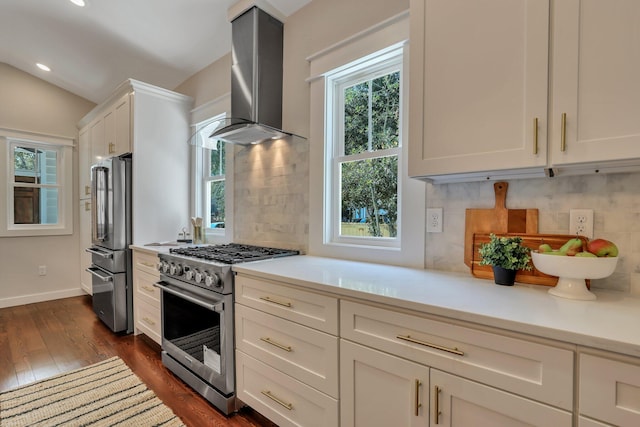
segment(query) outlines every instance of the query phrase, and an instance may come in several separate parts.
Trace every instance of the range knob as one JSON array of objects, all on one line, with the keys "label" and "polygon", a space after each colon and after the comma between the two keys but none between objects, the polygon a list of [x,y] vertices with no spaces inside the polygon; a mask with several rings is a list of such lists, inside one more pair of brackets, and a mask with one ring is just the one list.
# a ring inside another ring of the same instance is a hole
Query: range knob
[{"label": "range knob", "polygon": [[164,261],[162,261],[161,264],[161,271],[164,273],[168,273],[170,269],[170,266],[168,262]]},{"label": "range knob", "polygon": [[194,269],[186,268],[185,267],[186,273],[185,273],[187,281],[188,280],[193,280],[195,276],[195,272]]},{"label": "range knob", "polygon": [[179,264],[177,264],[171,263],[170,268],[170,274],[173,275],[179,276],[182,275],[183,269],[181,265]]},{"label": "range knob", "polygon": [[221,281],[219,276],[215,273],[210,273],[212,274],[207,274],[205,277],[205,285],[209,287],[213,286],[216,287],[220,287],[221,285]]},{"label": "range knob", "polygon": [[195,272],[194,276],[195,280],[196,283],[200,283],[203,281],[204,275],[204,274],[196,269]]}]

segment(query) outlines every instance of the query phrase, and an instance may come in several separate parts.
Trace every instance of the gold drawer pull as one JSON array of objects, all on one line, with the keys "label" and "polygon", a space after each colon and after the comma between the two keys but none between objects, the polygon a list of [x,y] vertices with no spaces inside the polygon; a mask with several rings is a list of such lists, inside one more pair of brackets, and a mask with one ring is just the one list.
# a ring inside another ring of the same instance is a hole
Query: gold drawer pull
[{"label": "gold drawer pull", "polygon": [[91,202],[85,202],[85,211],[91,211]]},{"label": "gold drawer pull", "polygon": [[155,292],[155,288],[145,285],[141,285],[141,288],[149,292],[153,292],[153,293]]},{"label": "gold drawer pull", "polygon": [[151,263],[143,262],[145,261],[140,261],[139,263],[144,266],[151,268],[156,268],[156,265]]},{"label": "gold drawer pull", "polygon": [[268,337],[261,337],[260,339],[265,342],[288,352],[292,352],[292,347],[281,344],[272,340]]},{"label": "gold drawer pull", "polygon": [[264,297],[260,297],[260,299],[265,301],[271,303],[283,306],[290,308],[292,307],[292,303],[290,302],[284,302],[272,299],[271,297],[266,296]]},{"label": "gold drawer pull", "polygon": [[538,119],[536,116],[533,121],[533,144],[534,142],[533,149],[533,154],[536,155],[538,154]]},{"label": "gold drawer pull", "polygon": [[144,317],[142,320],[146,323],[151,326],[155,326],[156,324],[156,322],[151,319],[147,317]]},{"label": "gold drawer pull", "polygon": [[419,409],[422,405],[420,402],[420,388],[421,384],[422,384],[420,380],[416,379],[415,382],[415,417],[419,416]]},{"label": "gold drawer pull", "polygon": [[424,346],[446,352],[452,353],[460,356],[464,356],[464,352],[461,351],[456,348],[450,348],[430,343],[413,338],[408,335],[407,336],[397,335],[397,339],[400,339],[406,341]]},{"label": "gold drawer pull", "polygon": [[111,154],[115,153],[115,145],[114,143],[110,143],[109,142],[108,147],[109,154]]},{"label": "gold drawer pull", "polygon": [[91,193],[91,187],[87,185],[85,187],[85,195],[90,195]]},{"label": "gold drawer pull", "polygon": [[566,150],[566,123],[567,115],[566,113],[562,113],[561,118],[561,152],[565,152]]},{"label": "gold drawer pull", "polygon": [[440,407],[440,395],[441,389],[437,384],[434,388],[434,401],[435,399],[434,406],[435,406],[434,411],[434,423],[435,425],[439,424],[439,418],[441,414]]},{"label": "gold drawer pull", "polygon": [[275,402],[284,407],[288,410],[293,410],[293,406],[291,403],[287,403],[272,394],[269,390],[264,390],[266,391],[261,391],[261,393]]}]

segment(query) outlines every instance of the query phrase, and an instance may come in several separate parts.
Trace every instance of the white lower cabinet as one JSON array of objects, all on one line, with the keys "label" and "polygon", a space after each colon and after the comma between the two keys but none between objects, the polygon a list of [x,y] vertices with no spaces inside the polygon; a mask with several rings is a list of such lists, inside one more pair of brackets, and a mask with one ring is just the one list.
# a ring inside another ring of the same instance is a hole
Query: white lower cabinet
[{"label": "white lower cabinet", "polygon": [[428,426],[429,404],[429,368],[419,364],[347,341],[341,339],[340,358],[341,379],[340,386],[340,426],[345,427],[373,427],[402,426],[407,427]]},{"label": "white lower cabinet", "polygon": [[133,250],[133,293],[134,315],[134,333],[137,334],[143,333],[160,345],[161,343],[160,290],[153,285],[159,281],[159,274],[157,268],[158,259],[157,254],[138,250]]},{"label": "white lower cabinet", "polygon": [[236,386],[237,398],[280,426],[319,426],[334,427],[338,425],[338,386],[339,382],[338,355],[338,298],[310,291],[282,283],[248,277],[240,274],[235,278],[235,299]]},{"label": "white lower cabinet", "polygon": [[87,270],[90,266],[91,268],[92,260],[91,254],[86,251],[92,244],[91,231],[91,199],[80,200],[79,213],[79,224],[80,246],[80,281],[83,291],[92,296],[92,275]]},{"label": "white lower cabinet", "polygon": [[[580,372],[579,377],[579,412],[581,414],[580,427],[596,425],[640,426],[640,365],[637,360],[628,362],[602,356],[582,353],[579,359]],[[585,417],[600,421],[606,424],[590,420]]]},{"label": "white lower cabinet", "polygon": [[573,418],[571,412],[552,407],[526,398],[437,370],[431,369],[430,377],[432,400],[431,419],[433,425],[441,425],[445,427],[514,427],[537,426],[571,427]]}]

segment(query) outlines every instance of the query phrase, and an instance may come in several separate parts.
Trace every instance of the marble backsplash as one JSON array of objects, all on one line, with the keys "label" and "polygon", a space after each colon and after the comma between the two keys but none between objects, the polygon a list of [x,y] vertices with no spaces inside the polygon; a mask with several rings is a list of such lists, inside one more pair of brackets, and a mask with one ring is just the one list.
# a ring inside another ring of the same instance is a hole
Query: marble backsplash
[{"label": "marble backsplash", "polygon": [[[594,210],[594,236],[614,241],[620,250],[620,258],[615,273],[606,279],[592,280],[592,287],[609,289],[640,296],[640,173],[623,173],[621,174],[595,175],[517,180],[508,181],[509,185],[506,203],[507,208],[539,208],[539,233],[568,234],[569,226],[569,209],[582,208]],[[468,273],[469,269],[463,262],[465,212],[467,208],[492,208],[495,202],[493,182],[475,182],[462,184],[427,184],[427,207],[442,207],[444,211],[443,233],[427,233],[425,263],[427,268]]]}]

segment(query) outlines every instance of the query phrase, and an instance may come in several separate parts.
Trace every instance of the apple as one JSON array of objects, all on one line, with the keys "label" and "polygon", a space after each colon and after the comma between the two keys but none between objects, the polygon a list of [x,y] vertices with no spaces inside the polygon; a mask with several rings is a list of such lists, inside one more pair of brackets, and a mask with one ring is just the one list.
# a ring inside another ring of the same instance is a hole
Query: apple
[{"label": "apple", "polygon": [[604,239],[599,238],[591,240],[587,243],[587,251],[599,257],[614,257],[618,256],[618,249],[616,245],[612,242]]},{"label": "apple", "polygon": [[541,244],[538,249],[538,252],[541,253],[547,253],[552,251],[552,247],[548,244]]},{"label": "apple", "polygon": [[559,249],[560,252],[565,254],[569,256],[574,256],[578,253],[583,251],[583,241],[579,238],[576,237],[569,240]]},{"label": "apple", "polygon": [[583,251],[575,254],[575,257],[583,257],[587,258],[589,257],[594,258],[598,257],[596,255],[592,253],[587,251]]}]

